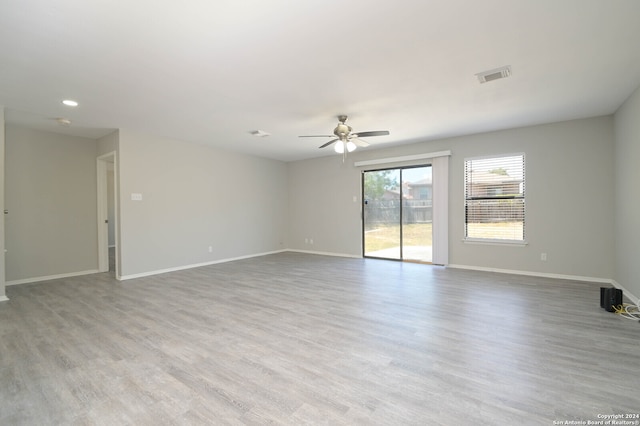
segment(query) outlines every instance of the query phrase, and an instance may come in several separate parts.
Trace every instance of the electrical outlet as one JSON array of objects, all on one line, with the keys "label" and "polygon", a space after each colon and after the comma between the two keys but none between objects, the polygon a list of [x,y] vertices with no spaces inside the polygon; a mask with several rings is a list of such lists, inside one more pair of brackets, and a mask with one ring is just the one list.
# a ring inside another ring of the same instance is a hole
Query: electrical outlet
[{"label": "electrical outlet", "polygon": [[309,242],[312,246],[314,243],[313,238],[310,238]]},{"label": "electrical outlet", "polygon": [[543,261],[547,261],[547,253],[541,253],[540,256],[540,260]]},{"label": "electrical outlet", "polygon": [[212,253],[212,246],[209,246],[208,248],[208,252],[211,253]]}]

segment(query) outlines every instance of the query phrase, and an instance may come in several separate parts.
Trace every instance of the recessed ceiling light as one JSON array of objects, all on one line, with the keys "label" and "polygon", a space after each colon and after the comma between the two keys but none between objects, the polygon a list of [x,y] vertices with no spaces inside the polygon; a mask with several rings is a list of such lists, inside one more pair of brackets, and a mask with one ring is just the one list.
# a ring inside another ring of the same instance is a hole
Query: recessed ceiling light
[{"label": "recessed ceiling light", "polygon": [[70,107],[74,107],[78,106],[78,102],[73,100],[67,99],[66,99],[62,101],[63,104]]},{"label": "recessed ceiling light", "polygon": [[60,117],[61,118],[56,118],[56,120],[59,125],[67,127],[71,125],[71,121],[69,119]]}]

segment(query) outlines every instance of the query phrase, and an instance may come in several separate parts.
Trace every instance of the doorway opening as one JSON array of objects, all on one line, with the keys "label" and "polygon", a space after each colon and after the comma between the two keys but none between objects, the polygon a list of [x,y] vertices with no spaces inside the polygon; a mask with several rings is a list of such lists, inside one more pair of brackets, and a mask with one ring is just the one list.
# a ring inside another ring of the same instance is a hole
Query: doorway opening
[{"label": "doorway opening", "polygon": [[416,166],[366,171],[362,172],[363,207],[363,256],[368,257],[426,263],[432,263],[433,246],[432,242],[433,228],[433,190],[431,165]]},{"label": "doorway opening", "polygon": [[117,230],[117,217],[116,213],[117,209],[117,163],[115,151],[97,158],[97,192],[98,210],[97,214],[98,236],[98,268],[100,272],[110,272],[114,274],[116,278],[120,277],[118,260],[119,256]]}]

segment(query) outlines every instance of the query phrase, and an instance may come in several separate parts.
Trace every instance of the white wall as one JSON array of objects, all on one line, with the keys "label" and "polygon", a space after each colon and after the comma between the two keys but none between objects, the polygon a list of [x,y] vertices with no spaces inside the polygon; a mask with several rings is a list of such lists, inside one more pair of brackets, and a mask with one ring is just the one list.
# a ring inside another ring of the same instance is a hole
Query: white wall
[{"label": "white wall", "polygon": [[96,177],[96,156],[97,148],[95,140],[34,130],[12,125],[6,125],[6,208],[9,212],[5,221],[6,271],[7,282],[93,271],[97,270]]},{"label": "white wall", "polygon": [[[394,148],[376,150],[369,148],[354,152],[344,165],[339,155],[291,163],[288,167],[291,219],[289,240],[291,249],[345,254],[355,256],[361,256],[360,171],[352,166],[355,161],[451,150],[449,212],[450,264],[463,266],[604,279],[612,278],[614,261],[613,184],[613,119],[609,116],[522,128],[407,145]],[[530,244],[524,247],[466,244],[462,242],[464,230],[463,165],[466,157],[511,153],[524,152],[526,156],[526,238]],[[545,263],[539,259],[543,251],[549,256]],[[304,239],[314,237],[314,245],[305,244]],[[354,195],[358,195],[358,203],[351,202]]]},{"label": "white wall", "polygon": [[615,237],[616,241],[615,281],[636,298],[640,297],[640,153],[640,88],[638,88],[615,114],[615,134],[616,138],[615,151],[615,206],[614,215],[616,223]]},{"label": "white wall", "polygon": [[4,186],[5,174],[5,131],[4,108],[0,105],[0,214],[2,214],[2,219],[0,222],[0,301],[7,300],[5,293],[5,257],[4,253],[5,243],[5,219],[4,215],[5,205]]},{"label": "white wall", "polygon": [[[121,129],[119,133],[119,187],[121,274],[124,278],[205,263],[276,251],[287,248],[288,203],[286,165],[282,162],[227,152],[201,145],[143,134]],[[142,201],[131,201],[131,193],[142,194]]]}]

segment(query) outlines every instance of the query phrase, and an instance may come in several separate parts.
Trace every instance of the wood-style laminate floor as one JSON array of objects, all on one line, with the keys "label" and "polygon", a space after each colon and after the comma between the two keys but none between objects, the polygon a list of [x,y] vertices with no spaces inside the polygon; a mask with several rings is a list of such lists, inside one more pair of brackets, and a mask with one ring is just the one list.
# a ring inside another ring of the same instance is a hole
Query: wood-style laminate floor
[{"label": "wood-style laminate floor", "polygon": [[600,309],[599,284],[447,269],[433,266],[369,259],[351,259],[295,253],[283,253],[122,282],[115,281],[109,273],[7,287],[8,302],[0,304],[0,425],[129,425],[198,424],[459,425],[552,425],[554,421],[597,420],[599,415],[640,413],[640,325]]}]

